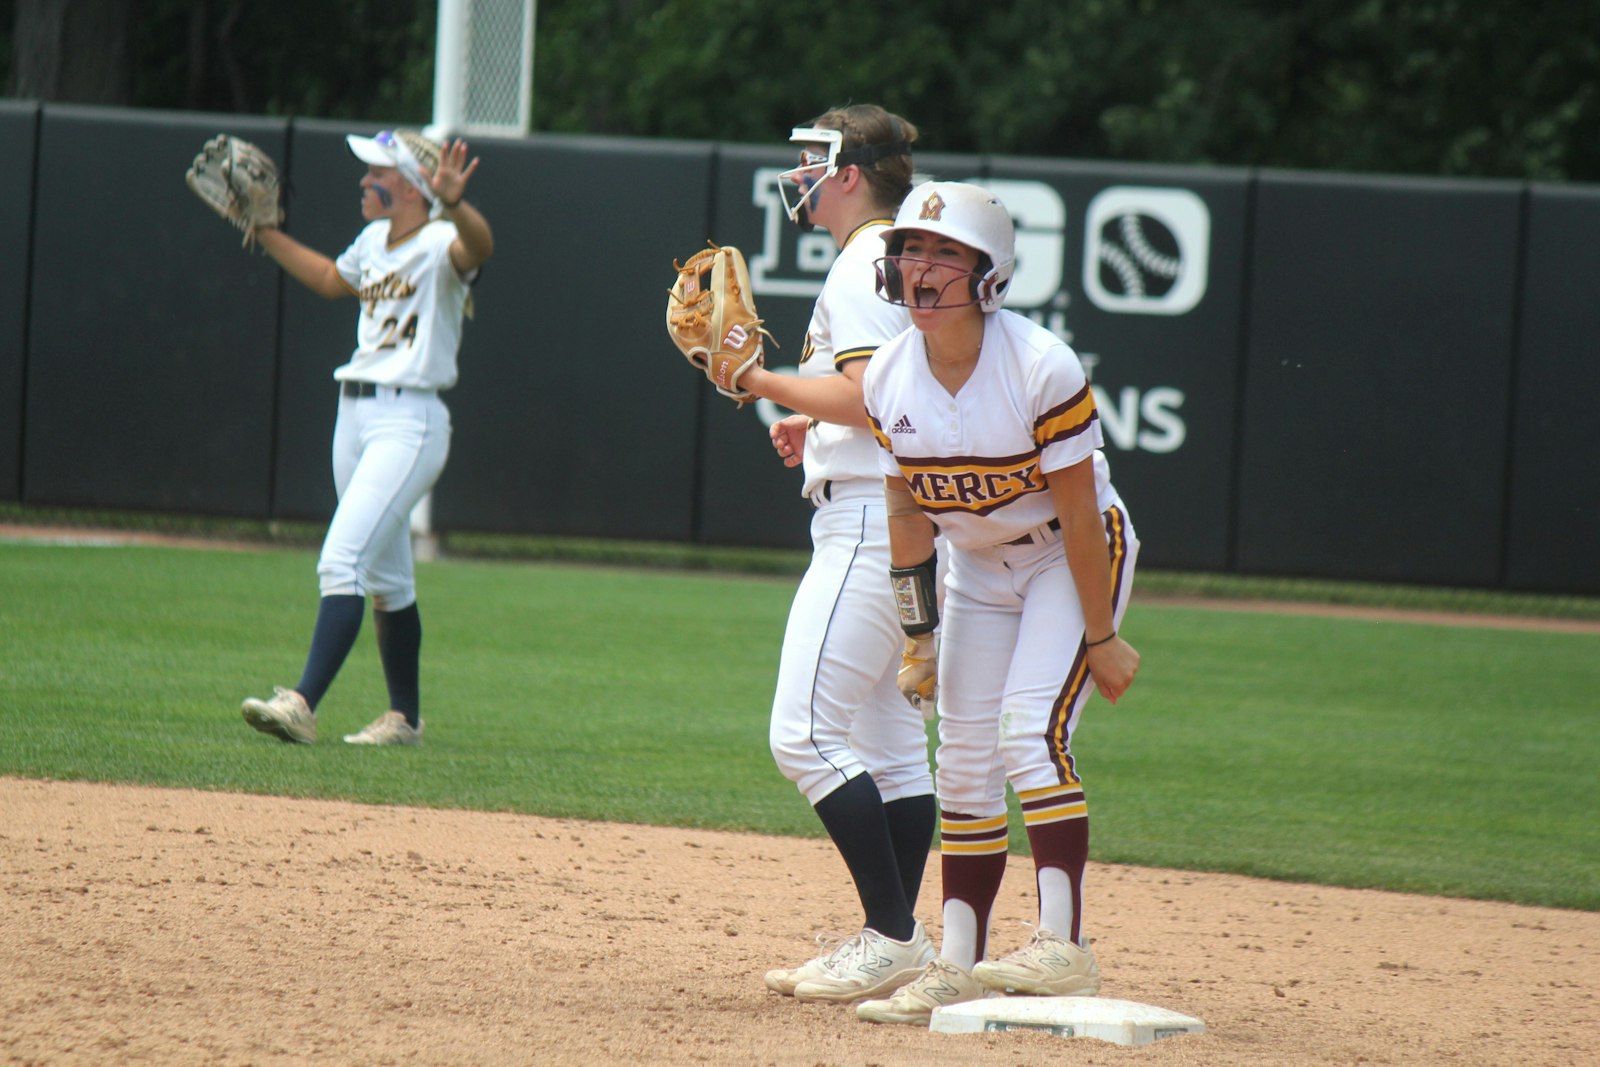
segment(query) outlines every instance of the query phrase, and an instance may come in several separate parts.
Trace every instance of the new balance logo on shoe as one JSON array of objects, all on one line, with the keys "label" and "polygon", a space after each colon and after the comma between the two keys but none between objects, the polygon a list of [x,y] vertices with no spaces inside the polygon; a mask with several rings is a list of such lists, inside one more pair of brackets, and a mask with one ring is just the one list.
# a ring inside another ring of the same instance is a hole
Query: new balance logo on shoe
[{"label": "new balance logo on shoe", "polygon": [[926,965],[921,974],[903,986],[888,999],[870,999],[857,1006],[857,1017],[868,1022],[911,1024],[928,1027],[933,1011],[938,1007],[978,1000],[986,995],[985,988],[969,973],[941,958],[935,958]]},{"label": "new balance logo on shoe", "polygon": [[909,417],[903,414],[899,420],[894,423],[890,431],[891,434],[914,434],[917,432],[910,422]]},{"label": "new balance logo on shoe", "polygon": [[792,995],[798,1000],[845,1003],[864,998],[885,995],[911,979],[935,957],[935,950],[922,924],[916,923],[912,938],[906,942],[897,942],[869,928],[841,943],[822,964],[817,972],[794,986]]},{"label": "new balance logo on shoe", "polygon": [[973,969],[973,976],[986,988],[1006,993],[1049,996],[1093,996],[1099,991],[1101,980],[1092,949],[1086,944],[1075,944],[1040,927],[1036,930],[1028,945],[998,960],[980,962]]}]

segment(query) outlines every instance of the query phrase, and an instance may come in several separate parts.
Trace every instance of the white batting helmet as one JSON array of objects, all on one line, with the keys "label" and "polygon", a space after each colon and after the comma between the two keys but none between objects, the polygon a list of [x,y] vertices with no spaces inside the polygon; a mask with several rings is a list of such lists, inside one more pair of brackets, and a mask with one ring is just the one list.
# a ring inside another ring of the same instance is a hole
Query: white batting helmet
[{"label": "white batting helmet", "polygon": [[907,231],[923,231],[949,238],[979,251],[989,261],[986,272],[972,276],[971,296],[984,312],[999,311],[1015,267],[1015,234],[1013,221],[1001,201],[990,191],[974,184],[951,182],[927,182],[912,190],[899,209],[894,225],[882,232],[889,258],[879,261],[879,292],[892,303],[904,303],[899,274],[892,257],[899,256]]}]

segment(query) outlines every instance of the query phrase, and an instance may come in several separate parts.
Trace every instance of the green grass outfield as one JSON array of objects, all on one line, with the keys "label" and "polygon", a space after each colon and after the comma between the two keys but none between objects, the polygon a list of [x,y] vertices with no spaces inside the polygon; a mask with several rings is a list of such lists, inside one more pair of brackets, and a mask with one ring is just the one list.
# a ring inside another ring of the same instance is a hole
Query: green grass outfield
[{"label": "green grass outfield", "polygon": [[[767,753],[767,712],[793,576],[451,558],[420,565],[427,742],[421,750],[352,748],[338,742],[387,706],[369,625],[319,714],[324,744],[288,747],[247,728],[237,703],[297,679],[317,601],[313,552],[303,547],[232,550],[0,543],[0,775],[123,782],[817,836],[821,827]],[[1140,603],[1137,598],[1122,631],[1145,656],[1138,684],[1116,708],[1096,698],[1074,745],[1095,816],[1093,855],[1097,860],[1600,910],[1600,635],[1219,611],[1194,603]],[[1550,601],[1558,614],[1588,616],[1592,600]]]}]

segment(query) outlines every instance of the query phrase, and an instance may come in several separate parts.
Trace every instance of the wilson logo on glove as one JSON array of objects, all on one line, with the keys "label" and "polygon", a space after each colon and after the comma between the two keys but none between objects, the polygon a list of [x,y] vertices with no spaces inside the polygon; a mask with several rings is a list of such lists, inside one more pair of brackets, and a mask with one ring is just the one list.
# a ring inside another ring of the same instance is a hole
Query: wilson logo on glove
[{"label": "wilson logo on glove", "polygon": [[714,242],[681,264],[673,260],[678,276],[670,291],[665,320],[670,338],[691,364],[703,372],[720,393],[743,404],[755,395],[739,387],[740,376],[752,366],[764,366],[764,339],[777,343],[763,327],[753,302],[748,269],[741,251],[731,246],[717,246]]}]

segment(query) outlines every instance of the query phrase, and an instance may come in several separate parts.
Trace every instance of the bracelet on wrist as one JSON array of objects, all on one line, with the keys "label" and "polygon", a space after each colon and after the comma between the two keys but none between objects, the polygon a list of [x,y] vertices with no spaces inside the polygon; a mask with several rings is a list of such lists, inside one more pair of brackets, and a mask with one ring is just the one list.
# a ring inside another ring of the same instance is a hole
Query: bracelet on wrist
[{"label": "bracelet on wrist", "polygon": [[1118,635],[1114,629],[1109,635],[1104,638],[1094,641],[1086,641],[1085,648],[1091,648],[1108,643]]}]

